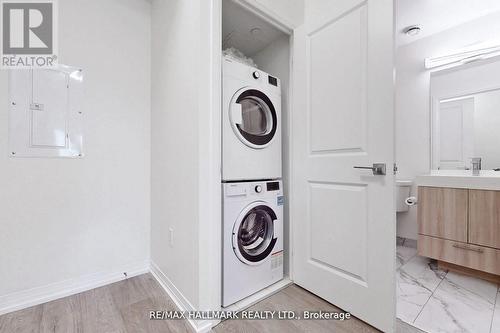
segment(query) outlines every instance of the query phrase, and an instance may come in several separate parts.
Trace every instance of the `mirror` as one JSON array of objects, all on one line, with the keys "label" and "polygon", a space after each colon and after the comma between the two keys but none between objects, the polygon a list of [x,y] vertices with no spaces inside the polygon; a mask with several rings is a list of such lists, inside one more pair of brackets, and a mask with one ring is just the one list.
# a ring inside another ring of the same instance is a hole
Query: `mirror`
[{"label": "mirror", "polygon": [[432,169],[471,169],[471,157],[482,157],[482,169],[489,170],[500,168],[500,89],[496,89],[444,99],[437,99],[433,104],[432,156]]}]

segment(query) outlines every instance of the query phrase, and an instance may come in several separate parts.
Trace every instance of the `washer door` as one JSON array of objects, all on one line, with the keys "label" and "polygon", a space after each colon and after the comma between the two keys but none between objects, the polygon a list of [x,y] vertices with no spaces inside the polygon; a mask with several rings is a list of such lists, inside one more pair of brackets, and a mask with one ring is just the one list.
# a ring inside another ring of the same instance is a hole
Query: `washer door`
[{"label": "washer door", "polygon": [[275,108],[269,97],[259,90],[248,88],[244,88],[237,92],[231,102],[229,115],[231,124],[234,132],[241,142],[252,148],[257,149],[264,148],[270,144],[276,132],[277,126],[277,117]]},{"label": "washer door", "polygon": [[251,265],[257,265],[264,261],[271,253],[278,239],[274,237],[274,222],[277,218],[275,212],[264,202],[254,202],[242,211],[233,228],[233,248],[236,255],[243,263]]}]

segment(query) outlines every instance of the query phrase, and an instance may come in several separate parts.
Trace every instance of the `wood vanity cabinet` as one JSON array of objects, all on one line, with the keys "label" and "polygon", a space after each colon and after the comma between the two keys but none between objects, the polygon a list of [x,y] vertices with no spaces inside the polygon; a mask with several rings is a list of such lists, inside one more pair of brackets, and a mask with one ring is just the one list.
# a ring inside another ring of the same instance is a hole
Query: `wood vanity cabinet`
[{"label": "wood vanity cabinet", "polygon": [[418,190],[419,201],[418,206],[418,224],[419,228],[418,247],[419,255],[436,259],[442,262],[496,275],[500,275],[500,191],[462,189],[420,186]]}]

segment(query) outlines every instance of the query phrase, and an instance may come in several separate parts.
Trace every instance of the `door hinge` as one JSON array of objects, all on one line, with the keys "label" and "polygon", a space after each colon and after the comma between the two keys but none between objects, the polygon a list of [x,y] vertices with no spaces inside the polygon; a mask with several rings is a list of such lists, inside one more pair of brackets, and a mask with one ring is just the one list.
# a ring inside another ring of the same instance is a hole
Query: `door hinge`
[{"label": "door hinge", "polygon": [[394,175],[396,175],[398,171],[398,167],[396,163],[393,164],[393,169]]}]

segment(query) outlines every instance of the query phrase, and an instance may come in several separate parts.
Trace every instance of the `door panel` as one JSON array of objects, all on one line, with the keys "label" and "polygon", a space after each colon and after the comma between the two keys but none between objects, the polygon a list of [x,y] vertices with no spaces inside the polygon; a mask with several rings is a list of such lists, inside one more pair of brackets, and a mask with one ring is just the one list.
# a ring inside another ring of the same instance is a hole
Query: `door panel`
[{"label": "door panel", "polygon": [[[367,25],[366,4],[336,20],[331,22],[309,34],[308,40],[310,93],[311,131],[311,150],[315,152],[364,151],[366,147],[366,54],[367,42],[366,33]],[[349,112],[331,112],[331,110],[349,110]],[[331,59],[336,59],[336,65],[332,66]],[[317,89],[317,87],[327,87],[327,89]]]},{"label": "door panel", "polygon": [[[296,283],[385,332],[393,332],[395,319],[395,235],[394,176],[391,171],[394,160],[393,63],[393,3],[388,0],[370,0],[362,2],[349,0],[325,1],[306,2],[304,25],[294,30],[294,95],[292,119],[292,196],[291,215],[293,226],[293,278]],[[374,163],[385,163],[389,170],[385,176],[373,175],[371,170],[354,170],[353,166],[370,166]]]},{"label": "door panel", "polygon": [[419,204],[418,207],[418,218],[419,234],[463,242],[467,242],[468,199],[468,189],[443,188],[425,187],[419,186],[418,191]]},{"label": "door panel", "polygon": [[[351,277],[353,281],[357,281],[361,284],[365,284],[367,268],[366,261],[366,242],[367,220],[366,212],[367,196],[366,185],[349,185],[318,183],[310,183],[310,199],[309,218],[311,222],[311,250],[310,259],[318,265],[323,265],[325,269],[334,271],[339,274],[343,274]],[[358,231],[351,237],[346,237],[344,230],[352,229]],[[332,244],[341,249],[343,251],[332,251]],[[348,257],[344,253],[349,253]]]},{"label": "door panel", "polygon": [[51,70],[40,69],[31,71],[33,75],[32,88],[32,104],[30,108],[32,117],[31,132],[31,142],[32,146],[59,148],[64,148],[67,144],[68,101],[68,84],[67,75],[63,72]]},{"label": "door panel", "polygon": [[500,249],[500,191],[473,190],[469,190],[469,242],[474,244],[486,246]]}]

